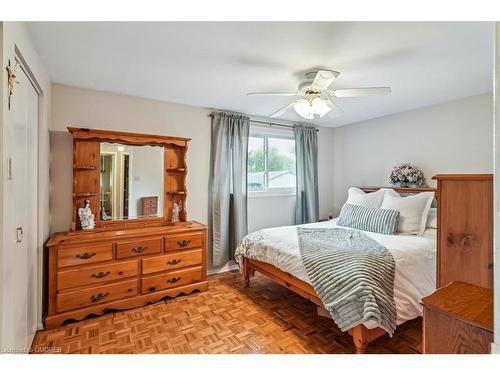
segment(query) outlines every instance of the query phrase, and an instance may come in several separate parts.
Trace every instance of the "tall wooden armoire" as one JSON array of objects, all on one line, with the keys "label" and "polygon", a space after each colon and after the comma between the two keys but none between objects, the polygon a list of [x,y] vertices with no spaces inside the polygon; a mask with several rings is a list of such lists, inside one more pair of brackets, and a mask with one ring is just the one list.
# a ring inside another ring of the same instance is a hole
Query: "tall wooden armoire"
[{"label": "tall wooden armoire", "polygon": [[439,174],[433,177],[438,183],[437,195],[438,207],[437,267],[437,286],[440,287],[448,284],[453,281],[462,281],[486,288],[493,289],[493,174]]}]

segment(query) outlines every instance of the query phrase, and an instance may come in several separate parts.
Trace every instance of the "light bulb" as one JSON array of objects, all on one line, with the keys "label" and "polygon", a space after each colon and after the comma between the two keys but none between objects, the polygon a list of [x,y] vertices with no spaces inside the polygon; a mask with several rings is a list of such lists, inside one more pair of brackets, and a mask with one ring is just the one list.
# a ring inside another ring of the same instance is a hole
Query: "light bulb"
[{"label": "light bulb", "polygon": [[322,117],[332,110],[331,109],[331,108],[324,99],[322,99],[317,97],[311,102],[312,108],[312,112],[315,114],[319,115],[319,117]]},{"label": "light bulb", "polygon": [[314,114],[312,110],[312,106],[310,105],[308,100],[305,99],[297,101],[294,105],[294,109],[298,115],[299,114],[302,117],[308,119],[312,119],[314,118]]}]

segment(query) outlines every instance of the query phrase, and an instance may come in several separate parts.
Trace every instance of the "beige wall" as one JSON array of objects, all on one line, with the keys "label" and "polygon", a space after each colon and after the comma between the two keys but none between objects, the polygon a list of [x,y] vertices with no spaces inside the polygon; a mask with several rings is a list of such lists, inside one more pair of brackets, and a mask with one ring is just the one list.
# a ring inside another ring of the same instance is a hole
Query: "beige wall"
[{"label": "beige wall", "polygon": [[[68,230],[71,222],[72,156],[72,140],[65,128],[70,125],[82,127],[172,135],[192,138],[188,153],[189,172],[187,181],[188,193],[187,206],[189,219],[207,223],[209,162],[210,150],[210,110],[191,106],[156,101],[147,99],[54,84],[52,88],[53,95],[51,133],[51,233]],[[254,198],[249,201],[250,228],[260,227],[259,220],[266,220],[266,225],[271,226],[283,225],[293,222],[293,214],[294,200],[279,198]],[[333,196],[333,171],[331,167],[331,149],[333,129],[321,128],[319,135],[319,173],[321,217],[327,217],[332,210]]]},{"label": "beige wall", "polygon": [[52,164],[51,169],[51,232],[70,230],[71,218],[71,199],[72,147],[71,138],[65,127],[70,125],[93,128],[179,136],[193,138],[189,146],[188,159],[189,171],[187,181],[188,193],[188,210],[190,219],[207,223],[207,191],[209,166],[210,132],[209,110],[190,106],[162,102],[141,98],[83,89],[54,84],[53,89],[51,137]]},{"label": "beige wall", "polygon": [[[2,160],[0,171],[2,175],[2,184],[6,181],[4,177],[3,162],[7,157],[4,153],[4,142],[10,142],[2,136],[4,131],[3,124],[9,114],[7,104],[8,100],[7,91],[7,73],[5,67],[9,59],[14,63],[16,54],[15,50],[16,46],[24,58],[43,91],[40,97],[39,114],[38,143],[38,218],[37,251],[38,275],[36,275],[38,282],[37,302],[38,306],[38,324],[40,329],[42,313],[43,246],[49,235],[49,131],[51,92],[51,85],[49,76],[43,62],[38,55],[30,37],[28,30],[23,22],[1,22],[1,44],[2,70],[0,82],[2,89],[0,132],[0,153]],[[10,197],[4,196],[4,188],[0,187],[0,238],[3,242],[3,227],[4,219],[10,215],[2,211],[3,202]],[[0,242],[0,279],[2,275],[2,267],[8,265],[2,261],[2,251],[11,251],[10,245]],[[2,296],[0,287],[0,302]],[[9,305],[0,303],[4,307]],[[0,307],[0,321],[2,310]]]},{"label": "beige wall", "polygon": [[401,162],[412,162],[422,169],[429,184],[435,186],[431,178],[435,173],[493,173],[493,98],[491,92],[450,102],[349,125],[335,129],[333,146],[334,152],[333,164],[335,185],[334,194],[335,211],[337,214],[347,197],[348,186],[388,186],[389,176],[393,166]]}]

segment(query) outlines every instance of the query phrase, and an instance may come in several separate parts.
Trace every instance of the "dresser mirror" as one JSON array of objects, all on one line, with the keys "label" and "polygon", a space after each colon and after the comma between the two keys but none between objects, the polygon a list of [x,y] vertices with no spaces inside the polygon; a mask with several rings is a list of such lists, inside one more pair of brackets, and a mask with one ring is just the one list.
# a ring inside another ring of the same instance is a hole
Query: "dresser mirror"
[{"label": "dresser mirror", "polygon": [[[187,195],[186,181],[187,171],[187,153],[189,138],[69,127],[69,131],[73,137],[73,209],[72,230],[117,230],[127,228],[138,228],[167,225],[185,225],[187,221],[186,199]],[[82,227],[82,219],[86,224]]]},{"label": "dresser mirror", "polygon": [[164,147],[158,146],[143,145],[139,146],[116,143],[100,142],[100,220],[119,220],[163,216],[164,164]]}]

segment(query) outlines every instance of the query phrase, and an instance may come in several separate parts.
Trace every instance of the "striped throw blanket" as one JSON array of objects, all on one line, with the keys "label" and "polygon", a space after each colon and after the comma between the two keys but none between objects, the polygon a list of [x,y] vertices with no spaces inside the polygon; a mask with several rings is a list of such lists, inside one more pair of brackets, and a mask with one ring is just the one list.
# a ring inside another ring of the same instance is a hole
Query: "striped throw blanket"
[{"label": "striped throw blanket", "polygon": [[303,263],[312,285],[319,297],[337,325],[341,330],[345,331],[370,320],[375,320],[381,328],[388,332],[392,336],[396,328],[396,310],[394,300],[395,261],[391,253],[376,241],[359,231],[340,228],[313,229],[297,227],[299,247]]}]

